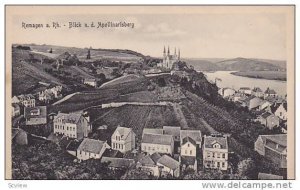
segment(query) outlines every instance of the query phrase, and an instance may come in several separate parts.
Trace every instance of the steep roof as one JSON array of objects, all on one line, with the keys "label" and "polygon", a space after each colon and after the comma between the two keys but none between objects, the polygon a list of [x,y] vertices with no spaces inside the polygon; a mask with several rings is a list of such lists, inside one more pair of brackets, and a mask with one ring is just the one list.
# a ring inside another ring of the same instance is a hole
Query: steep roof
[{"label": "steep roof", "polygon": [[79,151],[89,152],[92,153],[99,154],[101,151],[103,147],[106,142],[98,140],[86,138],[84,138],[84,139],[78,148]]},{"label": "steep roof", "polygon": [[14,109],[20,109],[20,106],[16,103],[12,103],[12,107],[14,107]]},{"label": "steep roof", "polygon": [[276,94],[275,90],[268,88],[267,88],[265,92],[267,94]]},{"label": "steep roof", "polygon": [[287,135],[285,134],[278,134],[274,135],[260,135],[263,141],[265,146],[270,148],[276,151],[283,153],[285,153],[285,152],[287,145]]},{"label": "steep roof", "polygon": [[171,145],[173,140],[173,137],[170,135],[151,134],[145,133],[144,135],[143,133],[142,139],[142,143],[157,144],[167,145]]},{"label": "steep roof", "polygon": [[57,114],[59,115],[55,116],[54,121],[56,121],[58,119],[62,119],[64,123],[70,123],[77,124],[80,119],[82,115],[81,113],[59,113]]},{"label": "steep roof", "polygon": [[272,115],[274,115],[268,112],[263,112],[265,113],[261,114],[261,117],[265,119]]},{"label": "steep roof", "polygon": [[154,153],[150,156],[152,160],[156,163],[157,163],[157,162],[161,157],[161,155],[157,152]]},{"label": "steep roof", "polygon": [[196,142],[190,137],[188,136],[184,138],[183,137],[182,144],[187,144],[185,143],[189,142],[196,146]]},{"label": "steep roof", "polygon": [[287,111],[287,103],[286,102],[284,103],[274,103],[274,104],[270,106],[272,114],[273,113],[275,113],[278,108],[282,105],[285,110]]},{"label": "steep roof", "polygon": [[144,128],[143,130],[143,134],[147,133],[150,134],[163,134],[163,129],[149,128]]},{"label": "steep roof", "polygon": [[220,137],[206,136],[208,137],[204,137],[204,144],[205,148],[213,148],[213,146],[216,142],[217,143],[221,145],[221,149],[228,149],[228,146],[227,137]]},{"label": "steep roof", "polygon": [[35,118],[46,118],[47,116],[47,107],[45,106],[39,106],[35,107],[25,107],[24,112],[24,116],[26,119]]},{"label": "steep roof", "polygon": [[255,92],[262,92],[262,90],[258,87],[254,87],[252,91]]},{"label": "steep roof", "polygon": [[164,134],[175,136],[180,136],[180,127],[172,126],[163,126],[163,130]]},{"label": "steep roof", "polygon": [[113,157],[122,158],[123,157],[123,153],[120,152],[120,151],[109,148],[110,149],[105,149],[105,150],[102,156],[105,157]]},{"label": "steep roof", "polygon": [[189,137],[193,139],[197,144],[197,142],[201,142],[202,140],[201,131],[199,130],[181,130],[180,133],[180,138],[182,143],[183,141],[183,139],[188,136]]},{"label": "steep roof", "polygon": [[76,151],[80,145],[81,143],[81,141],[78,141],[77,139],[75,140],[70,141],[66,148],[66,150],[72,151]]},{"label": "steep roof", "polygon": [[169,156],[165,155],[164,155],[156,162],[158,163],[169,168],[173,170],[175,170],[180,167],[180,163],[174,159]]},{"label": "steep roof", "polygon": [[285,146],[287,145],[287,135],[285,134],[277,134],[273,135],[261,135],[259,136],[263,138],[263,140],[268,139],[273,141],[279,144],[281,144]]},{"label": "steep roof", "polygon": [[248,87],[240,87],[239,91],[240,90],[252,90]]},{"label": "steep roof", "polygon": [[114,133],[118,132],[120,135],[122,140],[126,139],[130,132],[132,132],[132,130],[133,129],[129,128],[118,126],[115,131]]},{"label": "steep roof", "polygon": [[110,167],[117,168],[128,168],[135,164],[135,161],[132,159],[120,158],[106,157],[102,157],[101,162],[102,163],[108,163],[109,168]]},{"label": "steep roof", "polygon": [[143,165],[155,165],[156,164],[149,155],[147,155],[145,156],[138,160],[140,161],[137,161]]}]

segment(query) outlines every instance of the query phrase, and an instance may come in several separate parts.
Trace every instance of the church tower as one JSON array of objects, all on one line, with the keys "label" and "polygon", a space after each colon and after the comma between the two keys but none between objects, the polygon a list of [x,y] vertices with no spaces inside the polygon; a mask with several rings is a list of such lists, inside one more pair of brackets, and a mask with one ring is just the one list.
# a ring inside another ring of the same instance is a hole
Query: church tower
[{"label": "church tower", "polygon": [[166,50],[164,45],[163,55],[164,59],[166,56]]},{"label": "church tower", "polygon": [[178,51],[178,60],[180,60],[180,48]]},{"label": "church tower", "polygon": [[169,45],[168,48],[167,54],[169,57],[170,54]]}]

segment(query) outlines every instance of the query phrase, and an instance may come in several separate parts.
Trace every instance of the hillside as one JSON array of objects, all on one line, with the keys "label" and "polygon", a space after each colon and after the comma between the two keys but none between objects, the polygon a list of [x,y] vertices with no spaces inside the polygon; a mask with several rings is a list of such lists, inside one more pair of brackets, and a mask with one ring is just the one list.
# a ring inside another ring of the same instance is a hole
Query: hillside
[{"label": "hillside", "polygon": [[33,51],[49,53],[48,52],[52,49],[52,54],[56,55],[60,55],[66,52],[67,52],[71,54],[76,54],[78,58],[82,61],[84,60],[89,61],[93,61],[101,59],[106,59],[114,61],[134,62],[138,62],[140,60],[145,56],[140,53],[131,50],[111,49],[93,49],[92,47],[90,51],[91,55],[91,60],[86,60],[87,54],[89,48],[66,47],[62,46],[46,45],[26,44],[26,46],[29,46]]},{"label": "hillside", "polygon": [[241,58],[236,58],[234,59],[230,59],[218,62],[216,64],[219,66],[220,70],[240,71],[255,71],[268,70],[275,71],[280,69],[278,66],[274,65],[271,63],[263,61],[253,59]]},{"label": "hillside", "polygon": [[183,60],[187,62],[187,64],[191,65],[198,71],[218,71],[222,70],[235,71],[261,71],[265,70],[276,71],[278,70],[283,71],[286,69],[286,62],[284,61],[277,60],[261,59],[257,59],[253,58],[253,59],[238,57],[240,58],[228,59],[211,59],[207,58],[199,59],[185,59]]}]

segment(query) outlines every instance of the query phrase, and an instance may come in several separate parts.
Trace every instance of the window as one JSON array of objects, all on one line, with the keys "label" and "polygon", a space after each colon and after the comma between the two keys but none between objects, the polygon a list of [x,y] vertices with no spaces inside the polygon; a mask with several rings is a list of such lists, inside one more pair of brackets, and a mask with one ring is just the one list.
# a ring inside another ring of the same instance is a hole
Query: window
[{"label": "window", "polygon": [[191,156],[193,151],[191,150],[190,150],[190,154]]},{"label": "window", "polygon": [[217,162],[217,166],[219,169],[220,165],[220,162]]},{"label": "window", "polygon": [[215,157],[215,153],[213,153],[212,155],[213,159]]},{"label": "window", "polygon": [[223,153],[222,156],[222,158],[225,158],[225,153]]},{"label": "window", "polygon": [[220,153],[217,153],[217,158],[220,158]]},{"label": "window", "polygon": [[188,142],[187,146],[190,147],[190,144]]},{"label": "window", "polygon": [[225,162],[222,162],[222,166],[224,169],[225,165]]},{"label": "window", "polygon": [[69,127],[67,127],[67,130],[69,130]]},{"label": "window", "polygon": [[207,152],[207,157],[210,158],[210,152]]}]

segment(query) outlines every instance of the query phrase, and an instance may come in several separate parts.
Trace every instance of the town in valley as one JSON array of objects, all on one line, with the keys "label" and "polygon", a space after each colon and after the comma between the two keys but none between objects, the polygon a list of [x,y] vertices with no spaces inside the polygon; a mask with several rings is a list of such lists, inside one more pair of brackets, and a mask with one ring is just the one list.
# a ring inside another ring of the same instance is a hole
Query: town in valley
[{"label": "town in valley", "polygon": [[[208,80],[204,71],[196,68],[196,63],[192,65],[184,55],[184,50],[177,47],[161,46],[161,57],[147,56],[133,50],[113,49],[80,48],[49,45],[25,44],[12,44],[12,76],[11,121],[12,147],[12,179],[163,179],[287,179],[287,94],[280,94],[272,87],[262,88],[259,83],[254,87],[245,86],[235,89],[230,86],[222,88],[218,85],[223,79]],[[248,59],[246,64],[255,63],[255,70],[248,66],[250,72],[286,72],[285,68],[271,63]]]}]

